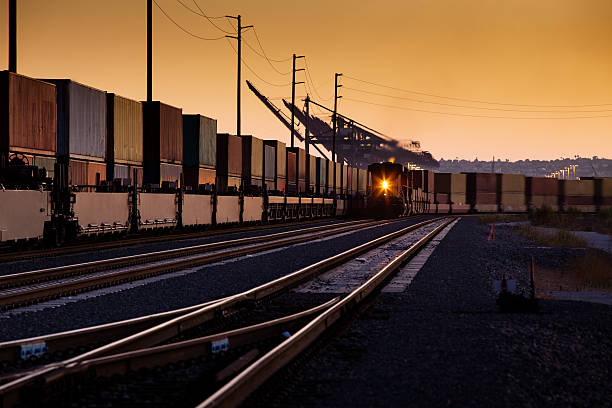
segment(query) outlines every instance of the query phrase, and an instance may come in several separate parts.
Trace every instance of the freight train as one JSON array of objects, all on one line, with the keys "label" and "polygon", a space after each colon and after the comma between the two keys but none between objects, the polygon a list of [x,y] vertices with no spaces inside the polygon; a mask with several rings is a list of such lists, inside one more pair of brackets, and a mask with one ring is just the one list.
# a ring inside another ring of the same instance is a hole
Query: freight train
[{"label": "freight train", "polygon": [[0,242],[46,237],[51,242],[70,240],[80,235],[230,223],[267,222],[351,214],[373,216],[400,216],[419,213],[518,212],[545,205],[561,211],[573,207],[586,212],[612,207],[611,179],[569,181],[497,174],[449,174],[407,169],[399,164],[372,164],[368,170],[355,168],[312,155],[300,148],[289,148],[278,140],[218,133],[216,120],[197,114],[183,114],[182,109],[159,102],[141,102],[103,91],[66,79],[35,79],[2,70],[0,77]]}]

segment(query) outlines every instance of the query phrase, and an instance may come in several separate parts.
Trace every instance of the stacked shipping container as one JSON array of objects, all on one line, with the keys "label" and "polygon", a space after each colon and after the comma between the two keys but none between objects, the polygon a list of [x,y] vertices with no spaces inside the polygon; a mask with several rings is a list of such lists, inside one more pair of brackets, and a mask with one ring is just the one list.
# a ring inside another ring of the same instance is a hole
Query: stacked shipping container
[{"label": "stacked shipping container", "polygon": [[247,136],[242,136],[242,166],[243,186],[253,186],[262,187],[263,183],[263,161],[264,157],[263,148],[263,140],[257,138],[249,135]]},{"label": "stacked shipping container", "polygon": [[471,210],[479,212],[493,212],[497,211],[497,176],[493,173],[467,173],[467,202],[471,205]]},{"label": "stacked shipping container", "polygon": [[497,183],[498,195],[497,200],[499,204],[499,210],[503,212],[522,212],[526,211],[527,207],[525,196],[525,176],[520,174],[497,174]]},{"label": "stacked shipping container", "polygon": [[274,140],[264,140],[264,146],[272,148],[272,150],[267,149],[265,154],[269,155],[274,154],[274,160],[272,160],[267,155],[266,166],[269,175],[271,175],[271,168],[270,166],[272,161],[274,162],[274,175],[271,176],[274,178],[274,182],[269,184],[273,187],[267,189],[283,192],[287,191],[286,190],[287,164],[286,149],[286,145],[280,141]]},{"label": "stacked shipping container", "polygon": [[200,115],[183,115],[183,169],[185,186],[194,190],[198,189],[200,185],[206,185],[213,186],[216,182],[217,131],[217,120]]},{"label": "stacked shipping container", "polygon": [[567,211],[570,207],[580,211],[589,212],[594,212],[596,207],[595,198],[595,180],[561,180],[561,184],[562,194],[561,199],[563,207],[563,210]]},{"label": "stacked shipping container", "polygon": [[467,210],[466,185],[466,174],[442,173],[435,173],[434,177],[435,195],[435,201],[438,208],[438,212],[449,212],[451,204],[452,206],[453,212],[464,212]]},{"label": "stacked shipping container", "polygon": [[216,152],[217,174],[217,191],[224,192],[230,189],[239,189],[242,181],[242,139],[235,135],[225,134],[217,134],[217,148]]},{"label": "stacked shipping container", "polygon": [[135,182],[141,185],[143,180],[143,114],[141,102],[110,93],[107,96],[107,137],[106,160],[107,166],[106,175],[108,181],[133,179],[134,169],[137,173]]},{"label": "stacked shipping container", "polygon": [[[297,147],[287,148],[287,169],[288,173],[287,176],[288,186],[291,186],[288,192],[298,193],[302,193],[306,191],[306,155],[305,150]],[[295,176],[293,172],[293,164],[291,161],[295,159]]]},{"label": "stacked shipping container", "polygon": [[2,70],[0,74],[0,168],[7,167],[10,154],[28,154],[33,159],[31,164],[46,168],[52,174],[55,161],[54,157],[57,145],[57,108],[56,89],[55,85],[17,74]]},{"label": "stacked shipping container", "polygon": [[316,193],[324,195],[327,191],[327,159],[318,157],[316,159]]},{"label": "stacked shipping container", "polygon": [[550,178],[526,177],[526,197],[529,208],[534,209],[545,207],[548,207],[556,211],[559,209],[559,191],[560,185],[558,179]]},{"label": "stacked shipping container", "polygon": [[179,187],[180,175],[182,171],[183,139],[182,109],[174,107],[157,101],[143,103],[143,119],[144,183],[157,186],[165,182],[176,183]]}]

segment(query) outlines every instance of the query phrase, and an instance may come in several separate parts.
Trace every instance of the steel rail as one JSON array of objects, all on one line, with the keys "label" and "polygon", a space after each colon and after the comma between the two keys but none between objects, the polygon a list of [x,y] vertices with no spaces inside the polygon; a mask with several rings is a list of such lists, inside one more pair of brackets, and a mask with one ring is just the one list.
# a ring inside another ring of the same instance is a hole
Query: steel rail
[{"label": "steel rail", "polygon": [[193,255],[209,251],[262,242],[272,239],[277,239],[329,229],[340,228],[353,225],[366,224],[372,220],[367,221],[353,221],[331,225],[326,225],[263,235],[255,237],[240,238],[161,251],[157,251],[128,256],[63,266],[0,276],[0,288],[7,288],[16,287],[35,282],[41,282],[94,272],[165,260],[173,258]]},{"label": "steel rail", "polygon": [[[68,294],[74,294],[93,289],[110,286],[194,267],[257,252],[303,242],[328,236],[370,227],[386,223],[387,221],[372,221],[363,223],[304,234],[299,234],[295,236],[236,248],[232,248],[222,251],[185,258],[154,265],[146,264],[136,268],[88,276],[70,281],[50,282],[46,285],[20,290],[6,290],[0,294],[0,310],[56,298]],[[74,264],[71,270],[78,270]],[[222,243],[215,243],[210,245],[224,244]],[[95,261],[103,263],[107,261]]]},{"label": "steel rail", "polygon": [[46,348],[45,354],[64,350],[86,344],[98,343],[118,338],[140,331],[180,315],[190,312],[226,299],[226,298],[215,300],[179,309],[109,323],[100,325],[92,326],[61,332],[21,339],[0,342],[0,361],[5,362],[20,360],[22,347],[37,344],[43,344]]},{"label": "steel rail", "polygon": [[443,223],[398,256],[358,288],[345,297],[339,302],[318,316],[296,333],[256,361],[200,404],[196,408],[225,407],[234,407],[244,402],[251,393],[309,346],[338,320],[345,316],[357,305],[380,286],[384,282],[410,257],[417,253],[426,243],[434,237],[453,220],[451,219]]},{"label": "steel rail", "polygon": [[[50,257],[90,251],[93,249],[97,250],[144,244],[153,243],[175,240],[186,240],[241,232],[254,231],[277,228],[288,226],[301,226],[328,220],[336,220],[336,217],[327,217],[324,219],[318,219],[296,222],[291,222],[233,227],[229,228],[225,227],[196,232],[172,233],[164,234],[162,229],[150,231],[160,232],[160,235],[130,236],[123,236],[119,240],[115,239],[111,241],[94,241],[74,244],[57,248],[41,249],[35,249],[16,252],[11,252],[7,249],[2,248],[0,254],[0,263],[9,262],[46,257]],[[108,238],[113,237],[109,233]]]},{"label": "steel rail", "polygon": [[107,377],[117,374],[123,374],[130,370],[137,370],[145,368],[151,368],[177,361],[213,354],[212,345],[215,341],[225,340],[228,345],[226,350],[243,347],[273,336],[280,335],[283,331],[292,330],[302,326],[301,322],[314,314],[324,311],[338,302],[342,298],[336,297],[322,304],[295,314],[285,316],[265,322],[228,331],[179,342],[86,360],[62,369],[62,377],[74,375],[85,371],[98,377],[103,376]]},{"label": "steel rail", "polygon": [[[192,328],[212,320],[216,317],[230,315],[236,311],[242,304],[255,302],[281,293],[327,270],[343,263],[371,249],[381,245],[400,236],[434,222],[441,220],[443,216],[412,225],[373,240],[269,282],[180,316],[124,338],[78,355],[62,362],[65,367],[90,359],[154,346],[170,339]],[[19,401],[19,393],[22,388],[37,382],[44,378],[46,383],[62,378],[57,372],[58,366],[44,368],[0,386],[0,401],[6,406],[11,406]]]}]

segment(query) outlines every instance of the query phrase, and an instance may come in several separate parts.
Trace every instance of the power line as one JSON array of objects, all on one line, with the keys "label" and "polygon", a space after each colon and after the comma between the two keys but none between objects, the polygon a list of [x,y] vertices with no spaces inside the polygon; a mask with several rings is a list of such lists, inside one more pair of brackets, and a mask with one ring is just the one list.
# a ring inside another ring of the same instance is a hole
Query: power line
[{"label": "power line", "polygon": [[181,30],[187,34],[195,38],[202,40],[213,41],[217,40],[222,39],[225,37],[223,36],[215,38],[208,38],[200,36],[184,28],[167,14],[165,10],[154,0],[153,1],[154,3],[165,16],[175,25]]},{"label": "power line", "polygon": [[184,3],[180,0],[177,0],[178,4],[179,3],[185,8],[189,11],[196,15],[204,17],[208,19],[222,19],[226,17],[224,16],[210,16],[204,15],[203,11],[199,8],[196,2],[196,6],[200,11],[200,13],[190,7]]},{"label": "power line", "polygon": [[381,93],[363,90],[345,86],[345,89],[367,94],[372,95],[387,97],[389,98],[405,100],[415,102],[422,103],[445,106],[462,108],[471,109],[477,109],[495,111],[515,112],[536,113],[587,113],[610,112],[612,111],[612,109],[594,110],[565,111],[553,110],[530,110],[510,109],[486,107],[469,106],[429,101],[411,98],[385,94]]},{"label": "power line", "polygon": [[291,57],[284,59],[278,60],[280,59],[272,59],[268,57],[262,45],[256,30],[254,29],[253,28],[253,32],[259,45],[259,46],[264,54],[265,58],[271,61],[279,63],[287,62],[291,60],[293,58]]},{"label": "power line", "polygon": [[323,98],[321,94],[318,91],[315,83],[310,72],[310,69],[307,62],[307,58],[304,59],[306,69],[307,83],[309,80],[311,84],[311,88],[315,91],[314,92],[319,99],[325,101],[329,101],[332,99],[332,95],[328,98]]},{"label": "power line", "polygon": [[265,59],[275,72],[276,71],[279,75],[286,76],[284,75],[288,75],[292,72],[290,71],[284,72],[280,71],[272,64],[272,60],[268,58],[260,43],[260,48],[261,48],[263,53],[264,54],[260,53],[245,40],[243,40],[247,47],[251,49],[255,54]]},{"label": "power line", "polygon": [[567,119],[582,119],[605,118],[612,117],[612,115],[588,116],[560,117],[517,117],[499,116],[477,115],[468,114],[433,111],[421,109],[400,107],[400,106],[382,104],[345,97],[344,99],[355,102],[389,108],[409,111],[429,113],[445,115],[465,117],[500,119],[525,120],[529,120],[533,119],[544,120]]},{"label": "power line", "polygon": [[[208,20],[211,25],[212,25],[219,30],[226,34],[234,34],[234,32],[230,32],[223,29],[213,22],[211,17],[207,16],[202,9],[201,9],[196,0],[192,0],[200,12],[202,16]],[[224,17],[220,16],[216,18],[222,18]],[[176,0],[179,1],[180,3],[180,0]]]},{"label": "power line", "polygon": [[[243,58],[241,58],[241,61],[250,72],[263,82],[271,86],[279,87],[283,87],[291,85],[291,82],[284,84],[282,84],[272,83],[264,79],[260,76],[245,62]],[[228,42],[237,55],[237,51],[233,44],[228,40]]]},{"label": "power line", "polygon": [[381,84],[363,80],[349,76],[344,77],[360,82],[368,84],[398,91],[439,98],[446,99],[477,103],[506,106],[527,107],[552,108],[583,108],[603,106],[612,106],[608,103],[604,104],[572,105],[546,105],[524,104],[517,104],[497,102],[453,97],[433,94],[417,91],[404,89]]}]

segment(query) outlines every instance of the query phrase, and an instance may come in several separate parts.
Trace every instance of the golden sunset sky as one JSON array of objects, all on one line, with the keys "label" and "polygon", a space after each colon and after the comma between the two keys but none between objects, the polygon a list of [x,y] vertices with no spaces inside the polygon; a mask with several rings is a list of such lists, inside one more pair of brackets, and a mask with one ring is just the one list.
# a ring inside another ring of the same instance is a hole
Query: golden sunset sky
[{"label": "golden sunset sky", "polygon": [[[522,159],[550,159],[578,155],[612,157],[612,0],[450,0],[334,1],[246,0],[196,1],[209,17],[242,14],[244,25],[253,24],[268,57],[282,61],[294,53],[306,55],[312,78],[309,90],[313,99],[331,107],[334,72],[344,73],[338,111],[400,140],[416,139],[437,158]],[[146,98],[146,0],[18,0],[18,72],[35,77],[68,77],[91,86],[138,100]],[[178,29],[154,4],[154,99],[183,108],[183,113],[198,113],[218,119],[219,131],[235,132],[236,57],[226,38],[210,42],[197,39]],[[242,133],[289,142],[289,131],[243,86]],[[268,85],[243,66],[243,79],[250,79],[264,94],[272,98],[291,97],[290,75],[281,75],[245,44],[242,51],[245,62],[265,81],[283,86]],[[212,38],[225,35],[206,20],[191,12],[175,0],[155,0],[172,19],[196,35]],[[8,0],[0,0],[0,69],[8,67]],[[353,80],[347,76],[406,90],[459,99],[446,99],[380,87]],[[223,30],[232,30],[232,22],[224,18],[212,20]],[[246,30],[244,38],[254,49],[259,49],[254,33]],[[273,63],[278,71],[289,72],[292,62]],[[297,96],[305,96],[305,86],[297,85]],[[194,0],[180,0],[196,11]],[[550,119],[588,116],[594,119]],[[500,105],[471,102],[466,100],[496,102]],[[304,73],[297,73],[297,80],[304,80]],[[375,95],[363,91],[398,97]]]}]

